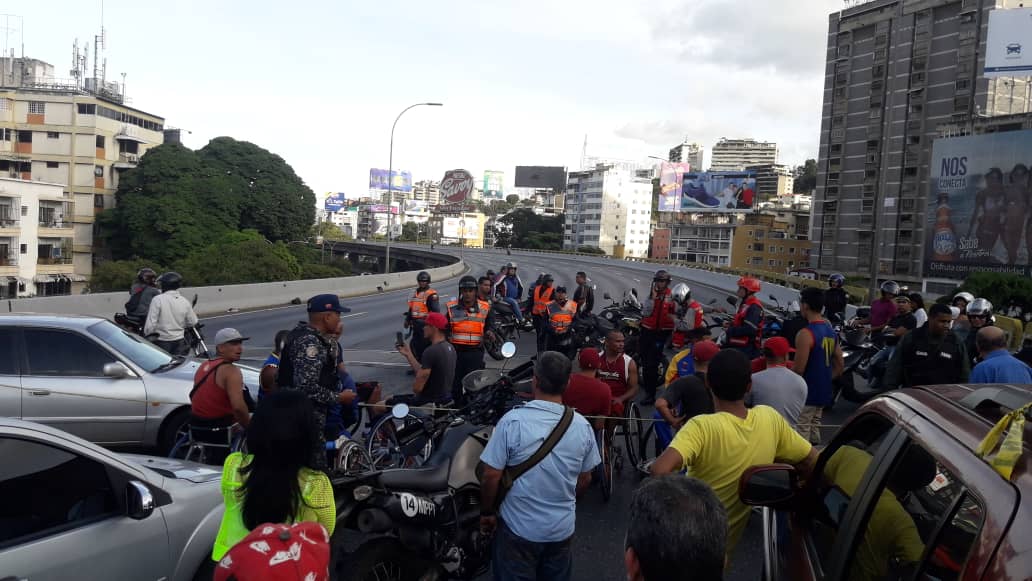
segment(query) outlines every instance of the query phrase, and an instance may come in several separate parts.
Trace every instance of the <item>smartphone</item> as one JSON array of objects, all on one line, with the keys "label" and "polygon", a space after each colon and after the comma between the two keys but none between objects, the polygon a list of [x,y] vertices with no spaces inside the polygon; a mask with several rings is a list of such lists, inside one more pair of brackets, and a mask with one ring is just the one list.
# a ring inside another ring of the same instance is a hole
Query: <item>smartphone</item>
[{"label": "smartphone", "polygon": [[398,346],[404,345],[403,335],[402,332],[396,332],[396,343],[394,343]]}]

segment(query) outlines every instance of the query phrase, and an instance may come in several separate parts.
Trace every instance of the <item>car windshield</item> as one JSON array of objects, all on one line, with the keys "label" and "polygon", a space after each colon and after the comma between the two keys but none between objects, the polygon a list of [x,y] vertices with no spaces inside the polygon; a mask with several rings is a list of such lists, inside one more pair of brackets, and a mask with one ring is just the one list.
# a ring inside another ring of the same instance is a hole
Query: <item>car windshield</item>
[{"label": "car windshield", "polygon": [[125,331],[109,321],[103,321],[89,327],[87,331],[107,344],[117,352],[130,359],[133,363],[149,372],[154,372],[173,361],[172,356],[139,337]]}]

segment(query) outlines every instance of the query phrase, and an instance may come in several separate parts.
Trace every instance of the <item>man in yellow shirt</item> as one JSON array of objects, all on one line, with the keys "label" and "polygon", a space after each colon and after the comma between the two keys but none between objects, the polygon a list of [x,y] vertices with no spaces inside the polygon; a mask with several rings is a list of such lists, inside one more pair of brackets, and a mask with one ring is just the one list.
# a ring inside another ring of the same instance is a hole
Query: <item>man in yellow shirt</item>
[{"label": "man in yellow shirt", "polygon": [[705,381],[714,397],[715,413],[693,417],[682,427],[671,444],[653,464],[651,471],[654,476],[690,469],[690,475],[709,484],[726,509],[729,523],[727,553],[731,555],[748,521],[749,509],[738,497],[740,475],[749,467],[779,461],[796,465],[804,478],[808,475],[818,457],[815,449],[790,426],[776,410],[767,406],[746,407],[744,399],[751,386],[750,362],[742,352],[737,350],[723,350],[710,361]]}]

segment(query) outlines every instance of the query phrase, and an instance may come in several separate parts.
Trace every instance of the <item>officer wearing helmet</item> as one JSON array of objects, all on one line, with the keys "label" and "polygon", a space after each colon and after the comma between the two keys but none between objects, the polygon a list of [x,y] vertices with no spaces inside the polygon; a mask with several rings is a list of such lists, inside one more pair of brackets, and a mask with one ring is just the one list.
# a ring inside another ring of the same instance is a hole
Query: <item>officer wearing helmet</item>
[{"label": "officer wearing helmet", "polygon": [[490,303],[478,298],[478,280],[468,275],[461,278],[458,285],[459,297],[446,304],[447,319],[449,324],[449,340],[454,347],[456,354],[456,364],[452,387],[452,399],[456,402],[463,402],[462,380],[468,373],[485,368],[483,343],[484,335],[489,327],[491,316]]},{"label": "officer wearing helmet", "polygon": [[644,375],[643,386],[645,397],[641,402],[646,405],[654,404],[657,389],[661,381],[661,364],[663,352],[677,323],[677,304],[670,289],[671,275],[665,270],[658,270],[653,278],[651,291],[643,306],[641,324],[640,350]]},{"label": "officer wearing helmet", "polygon": [[682,349],[686,343],[702,338],[705,328],[703,317],[703,306],[692,298],[691,290],[689,286],[683,283],[678,283],[672,290],[672,296],[678,308],[677,313],[678,319],[671,337],[671,345],[678,350]]},{"label": "officer wearing helmet", "polygon": [[969,330],[965,340],[965,345],[968,355],[972,357],[973,363],[979,361],[979,353],[976,343],[976,336],[979,330],[985,327],[994,326],[995,320],[993,316],[993,306],[991,302],[984,298],[976,298],[969,303],[966,308],[966,313],[969,326]]},{"label": "officer wearing helmet", "polygon": [[951,305],[959,309],[959,315],[955,318],[953,326],[953,332],[957,333],[962,339],[966,339],[971,327],[967,315],[967,306],[976,299],[970,292],[959,292],[953,298]]},{"label": "officer wearing helmet", "polygon": [[532,306],[532,314],[537,336],[537,352],[540,353],[546,350],[550,331],[547,309],[549,303],[553,300],[554,288],[553,289],[554,278],[551,274],[546,273],[541,276],[539,283],[534,288],[531,294]]},{"label": "officer wearing helmet", "polygon": [[432,277],[425,271],[417,273],[417,287],[408,301],[408,309],[406,313],[405,328],[411,328],[410,348],[417,361],[421,359],[423,352],[428,345],[427,341],[424,337],[423,329],[427,315],[432,312],[440,312],[438,292],[430,287]]},{"label": "officer wearing helmet", "polygon": [[839,321],[843,321],[845,317],[845,313],[848,302],[848,295],[844,289],[845,276],[839,273],[835,273],[829,276],[828,282],[829,286],[824,292],[824,314],[827,319],[831,319],[837,315]]},{"label": "officer wearing helmet", "polygon": [[144,335],[157,334],[157,339],[152,342],[172,355],[186,355],[189,351],[189,346],[185,339],[185,328],[194,326],[199,322],[191,304],[179,291],[183,281],[181,275],[175,272],[166,272],[157,279],[162,293],[151,300],[144,328]]},{"label": "officer wearing helmet", "polygon": [[727,339],[727,345],[741,350],[751,359],[758,357],[761,353],[759,348],[764,324],[764,312],[762,302],[755,296],[761,291],[761,283],[756,277],[744,276],[737,281],[737,295],[740,299],[739,308],[733,320],[729,323],[725,323]]},{"label": "officer wearing helmet", "polygon": [[142,326],[148,316],[150,304],[154,297],[162,293],[156,286],[157,274],[153,269],[145,267],[138,271],[136,280],[130,289],[130,299],[125,305],[126,317],[138,325]]}]

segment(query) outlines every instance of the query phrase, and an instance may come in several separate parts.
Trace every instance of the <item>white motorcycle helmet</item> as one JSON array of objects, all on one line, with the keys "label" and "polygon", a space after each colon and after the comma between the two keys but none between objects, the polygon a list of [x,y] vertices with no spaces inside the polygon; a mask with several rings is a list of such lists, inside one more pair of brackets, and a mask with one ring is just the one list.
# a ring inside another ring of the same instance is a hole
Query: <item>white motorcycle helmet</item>
[{"label": "white motorcycle helmet", "polygon": [[691,298],[691,291],[689,286],[684,283],[679,283],[672,288],[672,298],[678,303],[682,303]]}]

